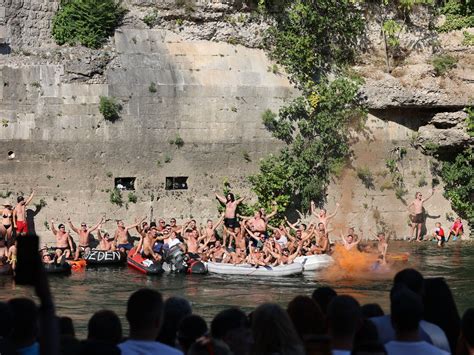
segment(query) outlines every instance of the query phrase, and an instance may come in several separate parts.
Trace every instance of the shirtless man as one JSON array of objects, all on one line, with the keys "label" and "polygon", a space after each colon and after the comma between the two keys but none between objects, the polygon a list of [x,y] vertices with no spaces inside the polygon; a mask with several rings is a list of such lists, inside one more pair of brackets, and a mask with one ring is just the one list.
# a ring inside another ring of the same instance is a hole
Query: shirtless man
[{"label": "shirtless man", "polygon": [[216,223],[215,223],[210,219],[207,220],[206,228],[202,228],[201,235],[201,240],[204,240],[204,243],[211,245],[214,245],[217,239],[217,229],[222,223],[224,219],[224,214],[222,214],[222,215]]},{"label": "shirtless man", "polygon": [[[245,198],[243,197],[235,201],[235,197],[233,193],[228,193],[226,198],[219,196],[216,192],[215,196],[221,203],[225,205],[224,220],[224,224],[226,228],[230,228],[234,229],[234,228],[239,226],[236,216],[236,211],[238,206]],[[223,238],[224,242],[226,241],[225,228]]]},{"label": "shirtless man", "polygon": [[349,232],[347,236],[348,237],[344,237],[342,230],[341,232],[341,236],[342,242],[344,246],[347,250],[350,250],[357,246],[360,243],[361,239],[359,239],[355,240],[354,235],[354,230],[353,228],[349,228]]},{"label": "shirtless man", "polygon": [[198,235],[197,230],[192,230],[191,232],[187,233],[183,236],[183,238],[187,247],[187,253],[193,254],[191,256],[192,258],[197,257],[198,247]]},{"label": "shirtless man", "polygon": [[316,245],[311,248],[311,252],[314,254],[324,254],[329,252],[330,248],[330,244],[328,235],[328,231],[326,231],[324,223],[320,222],[318,225],[318,229],[316,233],[317,234],[317,238]]},{"label": "shirtless man", "polygon": [[117,223],[117,230],[115,231],[114,238],[115,243],[118,249],[123,252],[127,251],[133,248],[133,243],[132,245],[129,241],[129,236],[130,238],[129,230],[135,228],[143,222],[146,218],[145,216],[144,218],[134,224],[127,226],[126,227],[124,223],[122,220],[118,220]]},{"label": "shirtless man", "polygon": [[324,225],[326,229],[328,228],[329,220],[333,218],[337,213],[338,209],[340,205],[339,203],[336,203],[336,208],[332,214],[328,215],[327,214],[327,210],[325,209],[321,209],[318,214],[316,211],[316,206],[314,201],[311,201],[311,214],[318,218],[319,222],[324,224]]},{"label": "shirtless man", "polygon": [[82,222],[81,225],[81,229],[76,228],[73,224],[69,216],[67,220],[70,227],[79,237],[79,242],[76,251],[75,256],[75,260],[78,260],[81,252],[90,252],[90,243],[91,233],[97,229],[103,223],[105,219],[102,217],[96,225],[88,229],[86,223]]},{"label": "shirtless man", "polygon": [[56,229],[54,224],[54,220],[52,218],[51,223],[51,230],[53,234],[56,238],[56,250],[60,250],[63,254],[66,254],[73,253],[74,250],[72,242],[72,239],[69,233],[67,232],[64,224],[59,224],[58,226],[58,230]]},{"label": "shirtless man", "polygon": [[259,210],[255,212],[254,217],[249,220],[249,221],[253,227],[253,230],[260,233],[265,234],[266,234],[267,224],[267,223],[264,218],[263,219],[262,212]]},{"label": "shirtless man", "polygon": [[98,250],[105,251],[115,251],[115,247],[113,243],[109,240],[110,236],[108,232],[102,230],[102,225],[100,225],[97,231],[97,236],[99,240],[99,244],[96,249]]},{"label": "shirtless man", "polygon": [[385,233],[381,232],[376,235],[376,238],[378,242],[377,247],[379,255],[380,256],[382,257],[382,263],[385,264],[386,262],[386,256],[388,248],[388,243],[386,238]]},{"label": "shirtless man", "polygon": [[282,253],[278,253],[271,249],[267,249],[272,256],[277,260],[277,265],[289,264],[293,263],[294,259],[301,254],[300,253],[302,246],[302,245],[301,241],[298,245],[297,249],[294,253],[290,255],[290,253],[288,249],[282,249]]},{"label": "shirtless man", "polygon": [[222,246],[222,245],[219,239],[218,241],[217,239],[216,244],[211,250],[210,256],[214,262],[222,262],[224,255],[226,251]]},{"label": "shirtless man", "polygon": [[182,229],[182,226],[177,225],[175,217],[170,219],[170,224],[171,230],[175,232],[176,234],[180,234]]},{"label": "shirtless man", "polygon": [[417,229],[417,234],[416,239],[417,243],[422,241],[421,236],[421,232],[424,221],[423,210],[423,205],[427,200],[433,196],[435,189],[433,188],[430,195],[423,200],[421,192],[416,192],[415,198],[407,207],[410,214],[411,225],[412,229],[411,234],[411,239],[409,240],[414,240],[415,229]]},{"label": "shirtless man", "polygon": [[134,255],[140,252],[143,257],[146,258],[151,259],[155,261],[161,261],[161,254],[155,253],[153,249],[155,241],[155,237],[157,232],[155,229],[147,229],[143,231],[145,235],[141,235],[139,243],[135,251]]},{"label": "shirtless man", "polygon": [[15,229],[16,227],[17,236],[24,236],[28,234],[28,231],[26,219],[26,207],[31,201],[35,193],[34,189],[29,197],[25,200],[23,196],[18,196],[17,199],[18,204],[13,211],[13,225]]}]

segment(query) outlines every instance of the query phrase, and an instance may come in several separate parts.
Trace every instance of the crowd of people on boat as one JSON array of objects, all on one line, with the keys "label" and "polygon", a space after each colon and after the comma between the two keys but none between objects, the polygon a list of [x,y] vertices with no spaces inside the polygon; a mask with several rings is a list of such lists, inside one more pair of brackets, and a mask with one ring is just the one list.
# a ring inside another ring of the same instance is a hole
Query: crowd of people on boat
[{"label": "crowd of people on boat", "polygon": [[[371,251],[378,254],[381,263],[385,263],[388,247],[388,238],[383,231],[372,235],[376,245],[363,242],[362,229],[358,234],[353,227],[348,228],[346,233],[339,231],[340,237],[330,239],[330,221],[338,213],[339,203],[333,212],[329,213],[324,209],[318,209],[312,200],[310,207],[310,219],[307,225],[300,219],[293,224],[285,218],[277,227],[269,223],[277,214],[278,206],[274,202],[269,213],[264,208],[257,210],[253,216],[241,216],[236,211],[244,199],[236,199],[233,193],[228,193],[226,197],[216,194],[216,198],[225,208],[220,218],[214,221],[210,219],[203,225],[198,225],[194,218],[178,226],[176,218],[171,218],[168,223],[162,218],[158,218],[158,223],[141,218],[135,219],[133,224],[126,224],[121,220],[117,220],[114,233],[109,233],[104,228],[105,218],[100,218],[92,227],[83,222],[78,227],[68,218],[66,224],[51,220],[49,227],[56,239],[55,245],[42,247],[43,263],[63,263],[68,259],[77,260],[92,249],[104,251],[115,251],[139,253],[144,257],[155,262],[161,261],[165,253],[173,247],[178,247],[190,258],[201,261],[237,264],[248,264],[256,266],[273,266],[291,264],[296,257],[331,253],[331,245],[335,242],[341,242],[347,250],[356,248],[362,251]],[[16,259],[15,237],[28,234],[25,209],[35,195],[34,190],[27,199],[20,195],[17,199],[17,205],[13,208],[9,202],[4,202],[0,230],[0,263],[10,263],[15,269]],[[422,241],[423,218],[424,210],[423,203],[433,195],[434,189],[425,200],[421,193],[417,192],[414,199],[408,206],[413,241]],[[447,234],[437,221],[434,230],[428,237],[438,241],[438,245],[442,246],[452,236],[454,241],[462,235],[463,227],[461,219],[457,218]],[[70,231],[77,235],[76,243]],[[135,230],[139,237],[132,237]],[[96,238],[91,234],[96,231]]]},{"label": "crowd of people on boat", "polygon": [[390,314],[385,314],[379,304],[361,304],[351,296],[338,293],[330,287],[319,287],[310,295],[299,295],[292,299],[284,309],[278,304],[268,303],[259,305],[248,314],[238,308],[228,308],[217,313],[209,323],[204,318],[193,312],[192,306],[185,298],[171,297],[165,300],[160,292],[150,288],[140,289],[131,294],[123,311],[129,326],[129,335],[124,337],[121,320],[114,311],[100,310],[91,316],[87,325],[87,338],[81,341],[75,336],[74,321],[70,317],[57,317],[45,272],[40,272],[32,281],[40,303],[39,307],[29,298],[16,298],[0,303],[0,349],[1,355],[22,354],[34,355],[43,354],[54,355],[58,354],[79,355],[109,354],[138,355],[158,354],[167,355],[194,355],[198,354],[219,355],[262,355],[269,354],[292,355],[406,354],[439,355],[449,354],[470,355],[474,353],[474,308],[467,309],[461,319],[449,286],[443,278],[425,278],[415,269],[404,269],[395,275],[390,293]]}]

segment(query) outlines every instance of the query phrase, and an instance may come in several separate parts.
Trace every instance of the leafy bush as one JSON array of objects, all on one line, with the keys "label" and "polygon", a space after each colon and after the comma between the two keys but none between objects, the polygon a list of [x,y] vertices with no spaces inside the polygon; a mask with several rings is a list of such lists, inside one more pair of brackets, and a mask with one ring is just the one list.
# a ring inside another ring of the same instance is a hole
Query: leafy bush
[{"label": "leafy bush", "polygon": [[446,32],[465,28],[474,27],[474,1],[448,0],[441,9],[441,13],[445,14],[446,18],[445,23],[441,26],[436,29],[441,32]]},{"label": "leafy bush", "polygon": [[434,67],[435,73],[438,76],[444,75],[446,73],[450,70],[456,67],[458,59],[454,57],[449,55],[437,55],[431,59],[431,63]]},{"label": "leafy bush", "polygon": [[371,168],[364,166],[366,167],[358,167],[356,170],[357,175],[367,189],[372,189],[376,186],[374,186],[373,175],[370,169]]},{"label": "leafy bush", "polygon": [[115,30],[121,23],[126,11],[119,2],[112,0],[69,0],[67,1],[62,1],[60,8],[53,18],[52,27],[52,35],[56,42],[61,45],[66,43],[72,45],[79,43],[87,47],[94,48],[100,48],[109,36],[112,36]]},{"label": "leafy bush", "polygon": [[472,202],[472,198],[474,195],[474,169],[472,168],[474,165],[474,152],[472,148],[468,148],[461,153],[457,155],[453,161],[444,163],[441,170],[441,176],[445,184],[444,191],[444,196],[449,199],[454,210],[458,213],[460,217],[467,219],[471,228],[474,228],[474,205]]},{"label": "leafy bush", "polygon": [[463,45],[470,46],[474,46],[474,34],[470,34],[469,32],[465,31],[463,33],[464,38],[462,42]]},{"label": "leafy bush", "polygon": [[112,98],[101,96],[100,99],[99,106],[99,110],[105,119],[109,121],[114,122],[120,118],[120,113],[122,109],[122,107],[119,103],[118,104],[114,98]]},{"label": "leafy bush", "polygon": [[147,14],[146,14],[142,20],[146,25],[150,28],[154,27],[158,21],[159,15],[158,17],[158,13],[156,10],[152,12]]},{"label": "leafy bush", "polygon": [[150,93],[156,93],[157,91],[156,84],[154,82],[150,82],[152,83],[150,84],[148,89]]},{"label": "leafy bush", "polygon": [[123,204],[122,194],[120,189],[116,188],[114,188],[114,189],[110,191],[110,202],[113,204],[115,204],[121,207]]},{"label": "leafy bush", "polygon": [[128,195],[128,202],[132,203],[136,203],[138,199],[136,195],[132,192],[129,192]]}]

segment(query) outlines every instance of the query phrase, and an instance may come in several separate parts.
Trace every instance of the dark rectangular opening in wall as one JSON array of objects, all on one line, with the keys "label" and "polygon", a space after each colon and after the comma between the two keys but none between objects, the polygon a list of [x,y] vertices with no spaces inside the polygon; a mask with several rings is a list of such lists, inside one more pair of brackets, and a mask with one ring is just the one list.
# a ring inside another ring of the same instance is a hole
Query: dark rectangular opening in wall
[{"label": "dark rectangular opening in wall", "polygon": [[122,190],[135,190],[135,182],[136,178],[134,177],[118,177],[114,179],[114,186],[119,189]]},{"label": "dark rectangular opening in wall", "polygon": [[184,177],[180,176],[182,177],[166,177],[165,188],[167,190],[187,190],[188,188],[187,181],[188,177]]}]

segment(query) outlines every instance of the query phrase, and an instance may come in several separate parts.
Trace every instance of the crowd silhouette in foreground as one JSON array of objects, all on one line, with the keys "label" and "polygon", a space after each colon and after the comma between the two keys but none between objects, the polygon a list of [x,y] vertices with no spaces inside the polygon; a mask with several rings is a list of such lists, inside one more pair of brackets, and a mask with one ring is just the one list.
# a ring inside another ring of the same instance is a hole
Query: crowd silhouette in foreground
[{"label": "crowd silhouette in foreground", "polygon": [[396,274],[390,294],[390,315],[386,315],[378,304],[360,305],[357,300],[348,295],[339,295],[330,287],[319,287],[310,295],[300,295],[291,300],[285,309],[276,304],[269,303],[258,305],[249,315],[237,308],[230,308],[217,313],[210,323],[194,313],[189,302],[181,297],[172,297],[165,300],[159,292],[148,288],[140,289],[131,294],[126,305],[126,318],[129,324],[129,334],[123,334],[121,321],[115,313],[109,310],[101,310],[92,315],[88,323],[87,339],[80,341],[75,336],[73,322],[69,317],[57,317],[45,270],[39,261],[30,282],[39,300],[39,306],[28,298],[15,298],[0,304],[0,351],[1,355],[16,354],[88,354],[123,354],[127,355],[150,354],[207,354],[211,355],[230,354],[244,355],[251,354],[309,355],[314,354],[474,354],[474,307],[466,310],[461,320],[449,286],[442,278],[425,278],[415,269],[405,269]]}]

